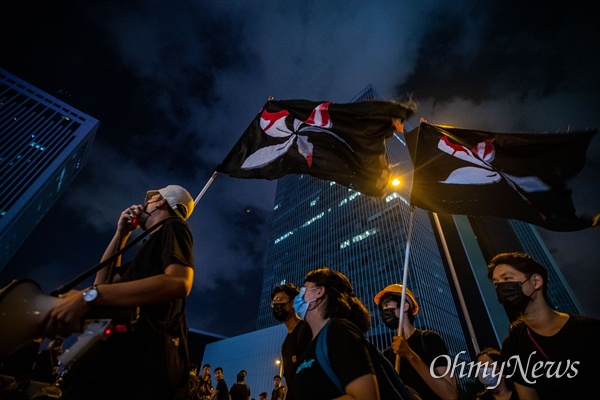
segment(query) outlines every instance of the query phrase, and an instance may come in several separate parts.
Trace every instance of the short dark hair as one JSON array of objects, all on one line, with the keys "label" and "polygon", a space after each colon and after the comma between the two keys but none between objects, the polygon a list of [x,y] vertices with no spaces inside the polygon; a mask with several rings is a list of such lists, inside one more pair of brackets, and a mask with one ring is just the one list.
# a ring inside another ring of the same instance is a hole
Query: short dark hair
[{"label": "short dark hair", "polygon": [[498,265],[505,264],[509,265],[529,278],[534,274],[540,275],[543,279],[542,292],[545,300],[549,303],[547,291],[548,285],[548,274],[546,269],[529,255],[524,253],[516,252],[509,253],[501,253],[492,258],[488,265],[488,277],[491,281],[495,269]]},{"label": "short dark hair", "polygon": [[271,294],[271,300],[279,293],[284,292],[291,298],[289,299],[294,299],[299,293],[299,288],[292,283],[287,283],[279,285],[272,289]]},{"label": "short dark hair", "polygon": [[259,398],[261,396],[267,398],[268,396],[267,392],[263,392],[259,394]]},{"label": "short dark hair", "polygon": [[202,369],[207,368],[205,367],[211,368],[210,364],[206,363],[208,364],[204,364],[204,367],[203,365]]},{"label": "short dark hair", "polygon": [[217,367],[214,369],[214,373],[216,373],[218,371],[224,372],[223,371],[222,367]]},{"label": "short dark hair", "polygon": [[280,379],[281,381],[281,376],[277,375],[275,375],[273,379]]}]

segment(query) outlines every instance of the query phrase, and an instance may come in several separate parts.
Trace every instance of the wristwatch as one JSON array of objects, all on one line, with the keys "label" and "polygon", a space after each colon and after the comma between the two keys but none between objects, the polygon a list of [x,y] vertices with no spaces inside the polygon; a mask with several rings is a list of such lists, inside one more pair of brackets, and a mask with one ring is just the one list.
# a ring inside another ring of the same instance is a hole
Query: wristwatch
[{"label": "wristwatch", "polygon": [[87,303],[91,303],[95,301],[99,295],[99,293],[96,285],[94,285],[82,291],[83,300]]}]

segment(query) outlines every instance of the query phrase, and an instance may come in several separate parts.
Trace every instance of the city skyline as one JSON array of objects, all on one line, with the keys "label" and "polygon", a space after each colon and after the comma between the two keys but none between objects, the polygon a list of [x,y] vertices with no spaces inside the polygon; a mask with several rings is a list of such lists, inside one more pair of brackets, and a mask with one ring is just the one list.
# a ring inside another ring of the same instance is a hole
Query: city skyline
[{"label": "city skyline", "polygon": [[[348,2],[289,2],[285,5],[267,1],[255,6],[242,2],[178,2],[167,5],[158,2],[82,4],[73,0],[56,4],[9,0],[1,14],[0,67],[101,121],[87,166],[40,224],[1,275],[3,281],[24,276],[38,280],[47,293],[98,262],[115,228],[117,216],[125,208],[140,201],[145,191],[177,182],[197,194],[270,95],[278,99],[298,98],[344,102],[368,84],[372,84],[389,100],[412,94],[420,109],[410,121],[414,126],[421,117],[433,123],[497,131],[569,131],[600,125],[599,61],[591,55],[599,48],[597,12],[577,1],[566,6],[521,4],[506,8],[502,3],[469,1],[456,3]],[[190,221],[195,239],[196,279],[188,304],[191,327],[232,336],[254,329],[276,182],[235,179],[220,175],[203,197]],[[600,278],[596,265],[600,259],[600,228],[577,232],[555,233],[538,229],[587,314],[600,317],[595,284]],[[600,137],[592,139],[585,168],[571,184],[578,214],[600,212]],[[241,320],[229,319],[234,310]]]}]

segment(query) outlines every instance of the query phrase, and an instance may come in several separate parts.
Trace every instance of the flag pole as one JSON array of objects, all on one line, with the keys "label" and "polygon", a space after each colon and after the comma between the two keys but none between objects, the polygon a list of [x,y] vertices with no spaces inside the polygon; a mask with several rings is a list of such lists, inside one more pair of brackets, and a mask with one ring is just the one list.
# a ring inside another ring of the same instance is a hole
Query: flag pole
[{"label": "flag pole", "polygon": [[201,192],[198,195],[194,201],[194,206],[196,206],[208,188],[219,174],[219,172],[215,171],[214,171],[211,177],[205,185]]},{"label": "flag pole", "polygon": [[[399,317],[398,336],[402,337],[403,335],[404,306],[406,299],[406,289],[408,276],[409,260],[411,242],[412,232],[414,213],[414,208],[412,205],[410,208],[408,228],[405,255],[403,275],[402,285],[401,300],[399,307],[401,307]],[[396,354],[395,367],[398,374],[400,371],[400,364],[401,356]]]},{"label": "flag pole", "polygon": [[434,211],[432,213],[444,252],[458,297],[460,305],[464,315],[468,331],[476,353],[480,351],[470,316],[467,309],[466,304],[454,266],[444,235],[438,215]]}]

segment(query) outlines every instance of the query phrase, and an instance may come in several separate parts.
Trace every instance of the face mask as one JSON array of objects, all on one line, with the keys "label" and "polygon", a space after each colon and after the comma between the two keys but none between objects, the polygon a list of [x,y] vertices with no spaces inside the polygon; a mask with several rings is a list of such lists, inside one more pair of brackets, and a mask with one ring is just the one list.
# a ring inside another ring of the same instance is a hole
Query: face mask
[{"label": "face mask", "polygon": [[287,303],[280,303],[278,304],[273,304],[272,311],[272,313],[274,317],[277,321],[283,322],[291,312],[291,308],[289,311],[284,310]]},{"label": "face mask", "polygon": [[477,377],[480,382],[488,389],[495,389],[499,384],[500,376],[493,373],[493,368],[488,367],[481,371]]},{"label": "face mask", "polygon": [[158,208],[149,213],[146,210],[147,206],[152,202],[148,202],[144,207],[141,212],[138,216],[138,223],[140,227],[144,230],[147,230],[146,223],[148,219],[152,214],[158,210]]},{"label": "face mask", "polygon": [[382,310],[381,311],[382,319],[385,325],[386,326],[391,329],[396,330],[398,329],[399,323],[399,319],[395,314],[396,309],[394,308],[387,308]]},{"label": "face mask", "polygon": [[533,293],[529,296],[523,293],[521,285],[531,278],[531,277],[522,282],[501,282],[496,284],[496,291],[499,302],[506,307],[517,312],[522,314],[531,300],[531,296]]},{"label": "face mask", "polygon": [[[304,320],[310,303],[315,301],[317,299],[309,301],[308,302],[304,300],[304,294],[306,293],[307,289],[304,287],[302,287],[299,294],[294,298],[294,308],[299,317]],[[312,288],[314,289],[310,289],[308,290],[313,290],[317,288]]]}]

